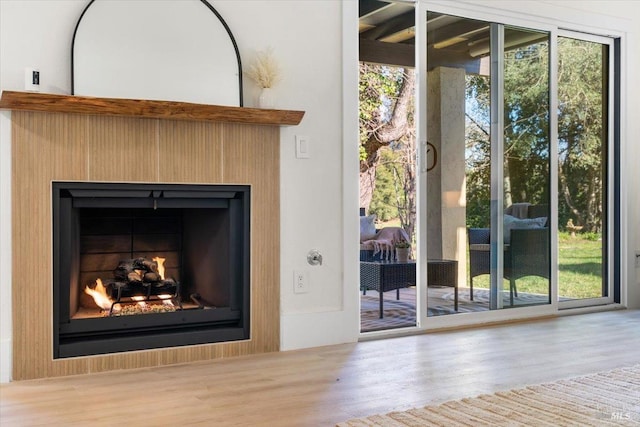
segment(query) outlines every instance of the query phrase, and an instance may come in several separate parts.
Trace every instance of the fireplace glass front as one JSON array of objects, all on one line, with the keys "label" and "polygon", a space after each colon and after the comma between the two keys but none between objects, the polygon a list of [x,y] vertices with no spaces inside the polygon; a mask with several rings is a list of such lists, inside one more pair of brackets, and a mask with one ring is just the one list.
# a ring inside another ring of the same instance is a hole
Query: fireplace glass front
[{"label": "fireplace glass front", "polygon": [[250,331],[249,261],[250,245],[250,186],[235,185],[125,184],[116,183],[54,182],[53,189],[53,266],[54,358],[58,358],[248,339]]}]

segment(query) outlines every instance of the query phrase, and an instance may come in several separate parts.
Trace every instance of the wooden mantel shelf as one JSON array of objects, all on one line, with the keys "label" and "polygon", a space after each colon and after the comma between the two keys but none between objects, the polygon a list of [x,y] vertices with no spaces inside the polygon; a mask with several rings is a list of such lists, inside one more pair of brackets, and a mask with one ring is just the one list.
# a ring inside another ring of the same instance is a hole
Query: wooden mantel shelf
[{"label": "wooden mantel shelf", "polygon": [[306,112],[303,111],[279,110],[209,105],[169,101],[143,100],[74,96],[29,92],[3,91],[0,100],[0,109],[32,111],[117,116],[123,116],[179,120],[205,121],[267,125],[298,125]]}]

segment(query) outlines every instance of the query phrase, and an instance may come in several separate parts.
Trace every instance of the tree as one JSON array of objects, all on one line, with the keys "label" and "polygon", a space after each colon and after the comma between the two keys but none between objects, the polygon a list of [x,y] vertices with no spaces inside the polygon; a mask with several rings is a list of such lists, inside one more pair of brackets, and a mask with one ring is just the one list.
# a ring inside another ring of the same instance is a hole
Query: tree
[{"label": "tree", "polygon": [[389,157],[387,165],[391,165],[391,179],[385,182],[395,190],[393,198],[395,202],[394,210],[406,231],[412,235],[415,225],[415,138],[413,120],[413,97],[415,81],[413,70],[386,66],[361,63],[359,88],[360,102],[360,207],[370,210],[374,193],[379,183],[377,172],[382,163],[382,148],[391,148],[396,154],[391,162]]},{"label": "tree", "polygon": [[585,231],[601,232],[603,221],[604,184],[606,175],[606,134],[605,109],[607,94],[605,87],[606,75],[603,71],[607,56],[602,44],[561,37],[558,39],[559,67],[558,97],[559,103],[559,191],[561,198],[559,205],[559,223],[563,225],[571,218],[576,225],[583,225]]},{"label": "tree", "polygon": [[[607,99],[603,83],[605,77],[602,72],[603,57],[602,45],[559,37],[558,109],[559,133],[559,224],[564,225],[571,218],[586,231],[600,232],[602,227],[603,185],[606,169],[603,161],[606,147],[604,142],[603,101]],[[504,131],[504,174],[505,202],[550,203],[550,133],[548,41],[535,43],[505,52],[504,87],[505,124]],[[489,111],[490,101],[489,78],[482,76],[467,76],[467,101],[466,164],[467,172],[467,221],[469,226],[487,226],[490,219],[490,164]]]},{"label": "tree", "polygon": [[490,227],[490,210],[491,188],[490,184],[491,174],[490,156],[491,152],[490,139],[490,89],[488,76],[472,75],[466,75],[466,122],[465,139],[466,161],[466,186],[467,202],[466,211],[468,227]]},{"label": "tree", "polygon": [[550,204],[550,143],[549,120],[549,53],[547,40],[505,52],[504,107],[505,107],[504,150],[505,202],[509,203],[526,202],[534,204]]}]

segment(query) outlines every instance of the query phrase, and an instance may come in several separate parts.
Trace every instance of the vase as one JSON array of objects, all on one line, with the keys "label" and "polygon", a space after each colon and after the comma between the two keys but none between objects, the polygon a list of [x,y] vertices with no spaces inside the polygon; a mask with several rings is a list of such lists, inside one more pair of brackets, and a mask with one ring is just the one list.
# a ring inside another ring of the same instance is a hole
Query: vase
[{"label": "vase", "polygon": [[396,258],[397,262],[408,262],[411,248],[396,248]]},{"label": "vase", "polygon": [[270,109],[274,108],[275,104],[275,100],[273,92],[271,88],[263,88],[258,98],[258,108]]}]

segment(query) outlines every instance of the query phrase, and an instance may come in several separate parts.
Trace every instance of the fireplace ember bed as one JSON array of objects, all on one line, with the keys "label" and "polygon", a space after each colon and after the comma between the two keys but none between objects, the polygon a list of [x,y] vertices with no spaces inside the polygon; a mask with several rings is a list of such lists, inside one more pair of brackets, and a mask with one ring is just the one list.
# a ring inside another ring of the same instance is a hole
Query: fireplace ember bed
[{"label": "fireplace ember bed", "polygon": [[53,268],[54,358],[58,358],[250,339],[250,187],[241,185],[208,185],[53,182]]}]

